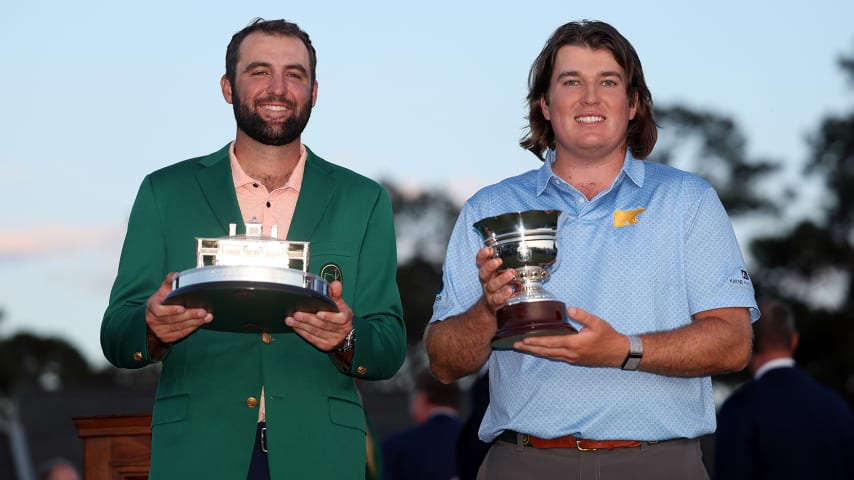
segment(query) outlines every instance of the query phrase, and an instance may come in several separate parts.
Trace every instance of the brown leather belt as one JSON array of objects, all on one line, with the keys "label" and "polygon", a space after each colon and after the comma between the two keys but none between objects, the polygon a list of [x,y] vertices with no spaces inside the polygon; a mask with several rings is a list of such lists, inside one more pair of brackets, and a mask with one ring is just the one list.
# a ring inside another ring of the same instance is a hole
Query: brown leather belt
[{"label": "brown leather belt", "polygon": [[505,430],[497,439],[509,443],[535,447],[540,449],[557,448],[574,448],[580,451],[593,451],[601,449],[613,450],[619,448],[629,448],[638,447],[644,444],[654,444],[659,442],[652,441],[620,440],[592,440],[579,438],[569,435],[552,439],[543,439],[531,435],[518,433],[510,430]]}]

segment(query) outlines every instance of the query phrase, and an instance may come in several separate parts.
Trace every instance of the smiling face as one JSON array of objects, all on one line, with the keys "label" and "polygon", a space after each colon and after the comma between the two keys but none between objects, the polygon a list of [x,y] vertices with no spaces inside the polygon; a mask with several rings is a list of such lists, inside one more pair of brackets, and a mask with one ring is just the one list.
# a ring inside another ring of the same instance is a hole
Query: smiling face
[{"label": "smiling face", "polygon": [[540,107],[544,116],[551,124],[554,134],[555,147],[558,158],[578,159],[587,162],[613,161],[622,163],[626,150],[626,134],[629,121],[635,117],[637,101],[629,101],[625,73],[608,49],[594,50],[583,46],[567,45],[558,49],[547,93],[540,100]]},{"label": "smiling face", "polygon": [[302,41],[295,37],[256,32],[247,36],[240,45],[238,61],[236,67],[234,85],[224,76],[221,81],[223,95],[227,102],[232,104],[239,132],[264,145],[279,146],[289,144],[299,138],[307,123],[316,100],[317,84],[311,77],[309,53]]}]

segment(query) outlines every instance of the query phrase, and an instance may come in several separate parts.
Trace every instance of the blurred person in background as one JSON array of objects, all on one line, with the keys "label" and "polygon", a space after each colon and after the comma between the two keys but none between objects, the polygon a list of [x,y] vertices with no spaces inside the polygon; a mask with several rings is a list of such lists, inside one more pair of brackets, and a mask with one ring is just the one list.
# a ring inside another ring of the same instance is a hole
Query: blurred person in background
[{"label": "blurred person in background", "polygon": [[763,299],[758,303],[763,316],[753,325],[754,341],[752,357],[749,364],[752,380],[735,391],[724,403],[720,410],[715,441],[714,475],[717,480],[799,479],[854,480],[854,417],[849,406],[840,395],[815,380],[799,367],[793,358],[799,339],[792,310],[788,305],[775,299]]},{"label": "blurred person in background", "polygon": [[416,425],[388,436],[382,442],[382,455],[384,466],[382,473],[382,480],[450,480],[457,476],[456,447],[462,424],[458,417],[460,390],[456,383],[442,384],[426,371],[417,376],[415,388],[410,398],[410,416]]},{"label": "blurred person in background", "polygon": [[459,480],[475,480],[480,466],[492,443],[480,440],[478,433],[480,425],[489,403],[489,377],[486,363],[477,374],[469,392],[469,413],[461,429],[457,444],[457,456]]},{"label": "blurred person in background", "polygon": [[37,476],[38,480],[79,480],[82,478],[77,469],[69,460],[62,458],[56,458],[44,462],[40,464],[37,470]]}]

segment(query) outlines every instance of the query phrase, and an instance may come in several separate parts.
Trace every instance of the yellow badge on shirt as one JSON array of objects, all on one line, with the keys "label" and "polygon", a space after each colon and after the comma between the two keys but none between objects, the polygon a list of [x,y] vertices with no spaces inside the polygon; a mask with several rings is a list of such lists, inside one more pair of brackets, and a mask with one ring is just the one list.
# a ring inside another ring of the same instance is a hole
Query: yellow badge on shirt
[{"label": "yellow badge on shirt", "polygon": [[617,209],[614,212],[613,222],[615,228],[630,226],[638,223],[638,215],[647,209],[644,208],[639,208],[635,209],[626,211]]}]

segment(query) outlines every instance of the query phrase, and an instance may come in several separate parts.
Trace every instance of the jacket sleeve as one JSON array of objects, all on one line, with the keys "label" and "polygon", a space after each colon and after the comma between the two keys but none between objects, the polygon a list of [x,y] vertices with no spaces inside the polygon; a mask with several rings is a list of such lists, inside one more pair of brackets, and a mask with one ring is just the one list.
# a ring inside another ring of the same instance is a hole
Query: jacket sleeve
[{"label": "jacket sleeve", "polygon": [[354,327],[356,331],[356,344],[353,359],[345,373],[363,379],[387,379],[394,375],[403,363],[406,352],[406,336],[399,291],[397,285],[397,252],[391,203],[386,189],[380,188],[370,212],[358,255],[358,270],[351,306],[354,312]]},{"label": "jacket sleeve", "polygon": [[151,183],[151,179],[148,175],[141,184],[131,211],[118,269],[101,327],[101,346],[106,359],[112,364],[121,368],[139,368],[153,363],[148,354],[145,316],[145,304],[149,296],[157,290],[165,277],[165,252],[161,221]]}]

